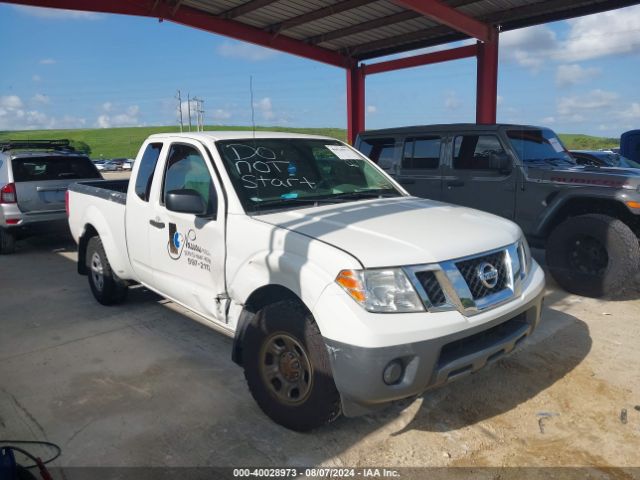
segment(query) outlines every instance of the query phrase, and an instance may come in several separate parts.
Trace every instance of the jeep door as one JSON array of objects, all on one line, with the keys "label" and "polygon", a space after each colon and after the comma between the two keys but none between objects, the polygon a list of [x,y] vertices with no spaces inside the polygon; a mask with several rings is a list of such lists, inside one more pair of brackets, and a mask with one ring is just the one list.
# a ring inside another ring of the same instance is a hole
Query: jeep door
[{"label": "jeep door", "polygon": [[444,174],[443,181],[442,199],[447,202],[470,207],[496,214],[509,219],[514,219],[515,213],[516,184],[517,170],[514,165],[512,156],[508,154],[496,131],[469,131],[456,133],[451,136],[447,153],[447,163],[443,170]]},{"label": "jeep door", "polygon": [[398,182],[413,195],[420,197],[436,200],[442,200],[442,168],[441,159],[445,143],[440,135],[425,135],[421,136],[412,136],[404,139],[399,173],[397,177]]}]

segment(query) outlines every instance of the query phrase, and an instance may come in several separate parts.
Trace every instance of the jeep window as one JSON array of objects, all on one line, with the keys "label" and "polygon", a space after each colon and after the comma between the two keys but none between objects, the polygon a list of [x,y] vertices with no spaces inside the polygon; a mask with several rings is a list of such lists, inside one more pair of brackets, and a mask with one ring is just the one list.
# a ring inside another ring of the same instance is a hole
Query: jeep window
[{"label": "jeep window", "polygon": [[525,165],[538,164],[547,164],[554,165],[560,163],[568,163],[574,165],[575,161],[568,152],[560,140],[552,130],[548,129],[508,129],[507,134],[512,146],[521,160]]},{"label": "jeep window", "polygon": [[470,134],[455,137],[454,146],[453,168],[461,170],[478,170],[497,171],[500,166],[493,160],[496,155],[504,155],[505,151],[497,136],[493,135],[477,135]]},{"label": "jeep window", "polygon": [[71,156],[46,156],[42,157],[30,157],[14,158],[12,162],[14,181],[19,182],[43,181],[52,180],[87,179],[102,178],[99,172],[93,164],[87,157]]},{"label": "jeep window", "polygon": [[390,180],[373,165],[356,151],[335,140],[285,138],[263,138],[259,139],[220,141],[215,143],[236,191],[246,211],[251,212],[263,211],[268,208],[286,208],[306,206],[316,203],[332,203],[387,196],[402,196]]},{"label": "jeep window", "polygon": [[382,168],[388,170],[392,168],[396,154],[395,138],[365,138],[360,140],[358,150],[368,157]]},{"label": "jeep window", "polygon": [[152,183],[153,176],[162,147],[162,143],[152,143],[147,146],[143,154],[137,174],[135,185],[135,191],[139,198],[145,201],[148,201]]},{"label": "jeep window", "polygon": [[437,169],[440,163],[441,141],[440,137],[433,137],[411,138],[406,139],[403,152],[402,165],[402,170],[410,170]]},{"label": "jeep window", "polygon": [[167,192],[175,190],[190,189],[195,191],[201,195],[204,204],[208,206],[207,212],[212,212],[215,196],[215,190],[205,160],[197,149],[189,145],[181,144],[173,144],[170,149],[167,161],[163,183],[161,202],[164,205]]}]

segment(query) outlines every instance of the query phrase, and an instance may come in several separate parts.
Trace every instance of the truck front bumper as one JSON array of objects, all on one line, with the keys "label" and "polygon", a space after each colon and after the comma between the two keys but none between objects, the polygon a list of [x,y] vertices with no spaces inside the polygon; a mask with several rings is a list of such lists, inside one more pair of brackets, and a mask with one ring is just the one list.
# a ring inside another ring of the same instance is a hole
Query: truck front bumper
[{"label": "truck front bumper", "polygon": [[[347,416],[360,415],[392,401],[414,396],[470,374],[510,353],[528,336],[533,332],[540,320],[543,299],[544,281],[541,270],[537,266],[536,278],[531,281],[522,296],[495,310],[497,315],[473,325],[467,323],[466,328],[458,327],[455,332],[432,338],[391,346],[369,347],[355,345],[325,338],[336,386],[342,397],[343,413]],[[429,325],[429,318],[424,318],[425,325]],[[393,315],[389,315],[388,321],[393,321]]]}]

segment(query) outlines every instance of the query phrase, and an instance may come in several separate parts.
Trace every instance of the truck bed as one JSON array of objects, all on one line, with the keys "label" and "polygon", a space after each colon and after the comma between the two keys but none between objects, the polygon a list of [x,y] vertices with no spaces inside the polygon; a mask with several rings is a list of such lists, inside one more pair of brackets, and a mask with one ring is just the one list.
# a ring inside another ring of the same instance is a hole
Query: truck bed
[{"label": "truck bed", "polygon": [[101,198],[122,204],[126,204],[126,198],[129,180],[126,179],[122,180],[102,180],[79,182],[70,185],[68,190],[75,192],[81,193]]}]

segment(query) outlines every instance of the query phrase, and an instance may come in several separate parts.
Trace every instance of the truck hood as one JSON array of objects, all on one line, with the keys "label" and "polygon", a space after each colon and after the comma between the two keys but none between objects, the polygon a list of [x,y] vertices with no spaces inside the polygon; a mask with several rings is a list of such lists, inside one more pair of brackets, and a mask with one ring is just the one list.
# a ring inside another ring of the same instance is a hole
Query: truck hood
[{"label": "truck hood", "polygon": [[583,166],[567,167],[563,168],[559,167],[536,167],[528,167],[528,175],[530,179],[539,180],[550,181],[554,183],[563,183],[575,185],[637,189],[640,184],[640,170],[631,168],[605,167],[587,167]]},{"label": "truck hood", "polygon": [[414,197],[369,200],[284,211],[253,217],[257,220],[320,240],[345,251],[359,260],[364,267],[401,266],[436,262],[468,256],[515,243],[520,238],[520,229],[514,223],[496,216],[472,209]]}]

